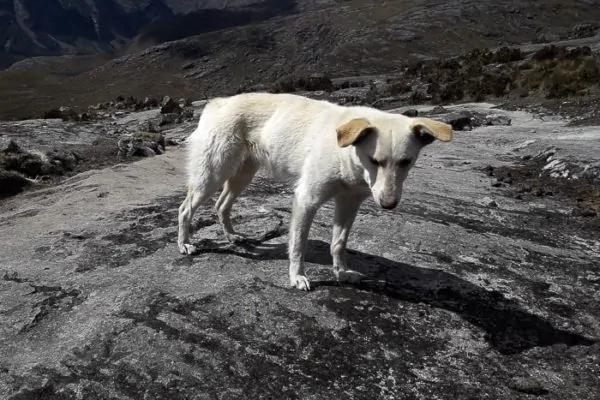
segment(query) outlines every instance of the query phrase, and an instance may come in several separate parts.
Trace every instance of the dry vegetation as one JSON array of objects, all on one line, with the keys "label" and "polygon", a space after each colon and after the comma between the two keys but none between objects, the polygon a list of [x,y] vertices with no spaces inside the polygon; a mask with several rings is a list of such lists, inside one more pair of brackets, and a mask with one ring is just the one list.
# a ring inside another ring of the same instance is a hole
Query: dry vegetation
[{"label": "dry vegetation", "polygon": [[[335,79],[325,74],[289,74],[276,80],[271,85],[243,85],[237,88],[236,92],[263,90],[274,92],[306,92],[323,91],[327,93],[350,90],[348,96],[337,98],[342,102],[380,106],[423,103],[444,104],[449,102],[518,99],[530,98],[534,101],[598,94],[600,74],[600,58],[585,46],[568,49],[564,47],[549,45],[532,54],[527,55],[517,48],[503,47],[495,51],[475,49],[457,57],[405,63],[397,68],[395,73],[386,74],[380,79]],[[63,105],[77,111],[80,116],[92,105],[98,102],[98,92],[102,90],[104,99],[121,97],[125,94],[137,104],[149,94],[197,97],[192,84],[185,85],[178,79],[167,80],[151,73],[141,75],[125,88],[117,84],[108,84],[96,77],[80,75],[62,81],[54,75],[43,74],[38,70],[24,69],[5,72],[1,84],[12,101],[0,103],[0,114],[6,119],[19,119],[33,117],[62,117],[57,109]],[[366,90],[352,92],[352,88],[361,88]]]},{"label": "dry vegetation", "polygon": [[496,51],[476,50],[455,58],[410,63],[400,68],[400,72],[376,84],[371,80],[344,80],[334,85],[331,80],[323,76],[316,77],[289,76],[279,80],[270,87],[271,92],[289,92],[322,90],[327,92],[354,87],[368,87],[368,91],[354,102],[367,104],[380,103],[382,99],[391,98],[408,104],[425,103],[442,104],[463,101],[501,100],[511,96],[522,98],[531,97],[536,100],[562,98],[597,93],[600,74],[600,61],[598,55],[594,55],[589,47],[585,46],[570,49],[550,45],[528,56],[517,48],[502,47]]}]

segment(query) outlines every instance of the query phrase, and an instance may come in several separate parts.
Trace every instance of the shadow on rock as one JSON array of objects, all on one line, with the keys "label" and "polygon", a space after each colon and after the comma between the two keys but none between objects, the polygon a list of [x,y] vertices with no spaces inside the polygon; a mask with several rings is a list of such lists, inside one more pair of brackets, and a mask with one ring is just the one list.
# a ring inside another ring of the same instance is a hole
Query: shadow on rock
[{"label": "shadow on rock", "polygon": [[[555,328],[551,323],[522,309],[515,301],[506,298],[500,292],[487,290],[459,277],[444,271],[420,267],[353,250],[348,250],[348,261],[351,268],[365,275],[365,279],[358,284],[352,286],[398,300],[425,304],[457,313],[467,321],[486,331],[485,339],[502,354],[514,354],[536,347],[542,347],[563,344],[570,346],[581,345],[592,345],[598,341],[577,334]],[[287,249],[285,244],[270,245],[264,244],[259,247],[252,245],[222,247],[217,245],[203,247],[199,253],[211,253],[230,254],[257,260],[287,260]],[[323,241],[310,240],[306,262],[330,266],[329,244]],[[313,280],[313,288],[331,286],[350,286],[331,280],[317,281]],[[339,299],[340,292],[332,295]],[[353,317],[345,314],[346,319]]]}]

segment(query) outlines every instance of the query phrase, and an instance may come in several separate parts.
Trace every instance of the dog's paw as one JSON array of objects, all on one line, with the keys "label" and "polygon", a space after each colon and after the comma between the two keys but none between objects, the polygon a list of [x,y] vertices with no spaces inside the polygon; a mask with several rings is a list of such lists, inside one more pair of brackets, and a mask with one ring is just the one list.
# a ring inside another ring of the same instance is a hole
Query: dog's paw
[{"label": "dog's paw", "polygon": [[194,254],[197,250],[196,246],[189,244],[179,244],[179,252],[184,255],[189,255]]},{"label": "dog's paw", "polygon": [[359,283],[364,277],[364,275],[356,271],[348,269],[344,269],[346,270],[340,270],[334,271],[336,278],[339,282],[345,282],[353,284]]},{"label": "dog's paw", "polygon": [[310,290],[310,284],[308,280],[305,276],[301,275],[297,275],[293,278],[292,278],[290,282],[291,286],[301,290],[308,291]]}]

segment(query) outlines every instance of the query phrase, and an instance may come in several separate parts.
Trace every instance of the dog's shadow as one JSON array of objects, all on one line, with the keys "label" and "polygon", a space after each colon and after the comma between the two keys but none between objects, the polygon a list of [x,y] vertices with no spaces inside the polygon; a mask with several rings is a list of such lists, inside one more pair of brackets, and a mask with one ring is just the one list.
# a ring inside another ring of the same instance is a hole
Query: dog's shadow
[{"label": "dog's shadow", "polygon": [[[351,286],[377,293],[399,300],[415,303],[423,303],[456,313],[469,322],[481,328],[486,332],[485,339],[502,354],[514,354],[539,346],[543,347],[557,344],[574,345],[592,345],[598,341],[577,334],[555,328],[547,321],[526,311],[514,301],[506,298],[500,292],[487,290],[452,274],[439,270],[434,270],[394,261],[378,256],[348,249],[348,266],[366,276],[360,283]],[[233,246],[221,246],[207,240],[200,248],[199,253],[212,253],[229,254],[256,260],[287,260],[287,246],[283,244],[268,245],[256,242]],[[329,251],[329,244],[319,240],[310,240],[306,255],[306,262],[330,266],[332,261]],[[313,288],[328,286],[350,286],[334,281],[331,273],[331,280],[310,280]]]}]

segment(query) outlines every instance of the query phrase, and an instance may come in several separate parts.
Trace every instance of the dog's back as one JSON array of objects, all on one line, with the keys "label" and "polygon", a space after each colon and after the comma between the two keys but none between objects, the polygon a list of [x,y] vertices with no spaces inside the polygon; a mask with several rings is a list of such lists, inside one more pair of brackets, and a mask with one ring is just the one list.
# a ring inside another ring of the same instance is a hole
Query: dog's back
[{"label": "dog's back", "polygon": [[[241,165],[247,158],[252,158],[276,177],[285,178],[299,174],[306,157],[314,147],[314,135],[318,135],[322,130],[310,128],[330,121],[334,110],[340,106],[328,102],[315,100],[291,94],[246,93],[233,96],[212,99],[204,109],[197,128],[188,140],[190,148],[190,173],[195,170],[196,164],[207,157],[216,158],[224,152],[235,152]],[[335,134],[330,137],[331,146],[335,146]]]}]

